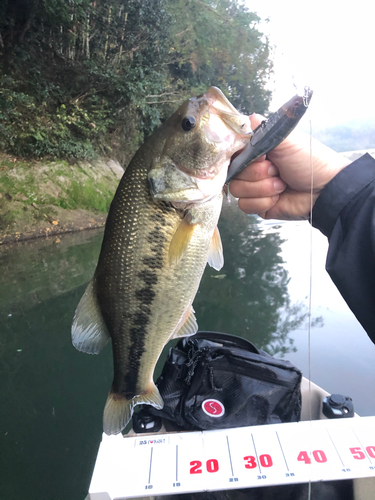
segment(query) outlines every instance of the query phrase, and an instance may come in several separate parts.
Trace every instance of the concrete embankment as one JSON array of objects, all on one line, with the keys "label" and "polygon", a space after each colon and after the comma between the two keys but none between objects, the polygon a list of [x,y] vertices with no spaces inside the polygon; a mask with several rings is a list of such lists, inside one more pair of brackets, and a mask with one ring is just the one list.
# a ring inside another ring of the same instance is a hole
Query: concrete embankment
[{"label": "concrete embankment", "polygon": [[3,154],[0,158],[0,244],[92,228],[100,227],[104,225],[110,204],[120,179],[123,174],[123,170],[119,163],[112,160],[102,159],[92,163],[84,162],[73,164],[64,161],[48,162],[25,162]]}]

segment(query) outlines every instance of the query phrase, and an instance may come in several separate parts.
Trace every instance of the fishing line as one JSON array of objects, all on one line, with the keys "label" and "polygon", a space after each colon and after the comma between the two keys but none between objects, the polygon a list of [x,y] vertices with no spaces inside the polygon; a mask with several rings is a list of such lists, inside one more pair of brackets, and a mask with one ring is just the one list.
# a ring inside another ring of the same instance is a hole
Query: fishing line
[{"label": "fishing line", "polygon": [[[313,173],[312,138],[312,123],[311,110],[309,103],[311,96],[311,90],[309,86],[304,86],[303,88],[295,82],[293,84],[297,91],[297,94],[299,89],[303,98],[303,102],[307,109],[306,116],[308,118],[309,126],[309,140],[310,178],[310,211],[309,215],[310,231],[310,244],[309,267],[309,281],[308,304],[308,388],[309,410],[310,432],[310,442],[309,451],[311,456],[312,445],[311,441],[312,431],[311,433],[312,411],[311,384],[311,328],[312,306],[312,282],[313,260],[313,233],[312,220],[313,198],[313,182],[314,178]],[[311,500],[311,478],[309,478],[308,487],[308,496],[307,500]]]},{"label": "fishing line", "polygon": [[[309,290],[308,313],[308,363],[309,385],[309,396],[311,396],[311,330],[312,308],[312,294],[313,260],[313,229],[312,222],[313,200],[313,183],[314,179],[313,172],[312,144],[312,124],[310,110],[309,113],[309,127],[310,139],[309,143],[310,153],[310,210],[309,218],[310,226],[310,252],[309,261],[310,265],[309,272]],[[310,400],[310,421],[312,417],[311,397]]]},{"label": "fishing line", "polygon": [[[314,179],[313,172],[312,140],[312,122],[310,106],[307,111],[308,115],[310,141],[309,139],[310,159],[310,212],[309,216],[310,230],[310,249],[309,288],[308,313],[308,374],[309,390],[308,388],[309,396],[309,409],[310,425],[311,427],[312,415],[311,381],[311,328],[312,306],[312,292],[313,270],[313,229],[312,222],[313,200],[313,183]],[[308,500],[311,500],[311,480],[309,480],[308,491]],[[310,445],[310,455],[311,453],[311,443]],[[310,431],[310,437],[312,434]]]}]

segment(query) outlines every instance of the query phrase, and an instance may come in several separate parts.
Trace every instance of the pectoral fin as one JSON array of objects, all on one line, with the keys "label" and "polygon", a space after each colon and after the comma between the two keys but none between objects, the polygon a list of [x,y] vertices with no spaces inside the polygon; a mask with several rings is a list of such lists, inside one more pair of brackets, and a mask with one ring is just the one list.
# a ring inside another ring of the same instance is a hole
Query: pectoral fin
[{"label": "pectoral fin", "polygon": [[187,311],[185,316],[177,327],[172,337],[173,338],[177,338],[189,336],[194,335],[198,330],[198,325],[195,317],[194,310],[191,305]]},{"label": "pectoral fin", "polygon": [[220,234],[218,228],[216,227],[213,234],[210,246],[208,258],[208,264],[216,270],[218,271],[222,268],[224,264],[223,249]]},{"label": "pectoral fin", "polygon": [[91,280],[87,287],[85,292],[78,305],[73,319],[72,330],[72,343],[77,350],[90,354],[98,354],[104,347],[107,343],[110,337],[100,311],[95,292],[93,280]]},{"label": "pectoral fin", "polygon": [[178,263],[186,251],[196,228],[196,224],[191,224],[184,218],[181,222],[172,238],[169,249],[169,263],[172,265]]}]

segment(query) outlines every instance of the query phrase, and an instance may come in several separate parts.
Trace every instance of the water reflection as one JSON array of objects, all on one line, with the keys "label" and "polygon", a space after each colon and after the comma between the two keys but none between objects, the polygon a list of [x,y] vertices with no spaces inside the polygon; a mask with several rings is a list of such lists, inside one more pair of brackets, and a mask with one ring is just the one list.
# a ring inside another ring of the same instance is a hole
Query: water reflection
[{"label": "water reflection", "polygon": [[81,500],[85,497],[101,435],[102,410],[111,378],[111,353],[108,349],[99,357],[82,356],[72,346],[70,340],[70,326],[75,308],[93,271],[100,249],[102,233],[90,231],[74,235],[63,235],[59,239],[39,240],[0,248],[2,280],[0,310],[1,325],[0,342],[0,430],[0,471],[1,496],[10,500],[24,498],[39,500],[62,499]]},{"label": "water reflection", "polygon": [[[0,347],[1,404],[0,409],[1,443],[0,466],[2,481],[2,495],[9,500],[25,497],[38,500],[48,500],[55,498],[82,500],[86,494],[97,449],[101,438],[102,412],[112,377],[112,361],[111,350],[108,346],[100,356],[89,356],[78,352],[71,346],[70,327],[75,308],[95,268],[101,245],[102,231],[89,231],[76,234],[21,243],[0,249],[2,284],[0,292],[0,312],[1,324]],[[225,266],[219,273],[207,267],[194,305],[200,329],[217,330],[244,336],[268,352],[283,354],[293,349],[290,331],[305,321],[306,311],[302,303],[291,304],[288,292],[289,275],[284,266],[280,251],[282,240],[277,232],[269,233],[259,226],[258,219],[241,213],[234,204],[225,204],[220,226],[225,253]]]},{"label": "water reflection", "polygon": [[51,298],[67,293],[90,280],[98,258],[102,237],[102,230],[98,231],[86,231],[78,233],[62,235],[58,237],[37,239],[2,247],[0,253],[1,284],[0,293],[0,315],[7,311],[10,315],[18,310],[25,311]]},{"label": "water reflection", "polygon": [[[375,346],[348,307],[325,270],[325,263],[328,246],[327,240],[318,230],[314,229],[306,222],[286,222],[279,227],[278,232],[284,240],[281,254],[285,262],[285,266],[291,278],[288,287],[290,297],[292,301],[303,300],[307,305],[310,285],[310,267],[312,271],[312,310],[313,316],[324,318],[324,327],[312,330],[309,345],[307,327],[300,327],[291,332],[297,351],[288,354],[288,359],[297,366],[316,383],[331,393],[339,393],[352,397],[357,412],[362,416],[375,415],[375,400],[370,389],[375,381]],[[265,230],[272,230],[267,224],[261,223]]]},{"label": "water reflection", "polygon": [[[46,240],[37,240],[0,248],[0,260],[2,284],[0,291],[0,450],[0,479],[2,496],[8,500],[48,500],[55,499],[84,500],[102,433],[102,413],[112,377],[112,357],[109,345],[99,357],[86,355],[74,350],[70,340],[70,327],[75,308],[95,268],[101,245],[102,231],[90,231]],[[307,375],[308,371],[307,316],[307,301],[309,277],[309,226],[289,223],[275,227],[240,212],[234,204],[224,206],[219,226],[224,246],[225,266],[219,273],[207,267],[194,305],[200,329],[215,330],[244,336],[261,348],[279,356],[284,355]],[[313,314],[317,328],[313,330],[311,345],[312,380],[331,392],[339,392],[354,397],[355,408],[362,415],[375,414],[375,404],[367,389],[375,378],[375,347],[355,320],[324,271],[326,242],[320,234],[314,245],[314,253],[319,254],[313,299]]]},{"label": "water reflection", "polygon": [[[231,203],[225,202],[219,227],[223,242],[225,263],[223,269],[217,273],[210,268],[206,269],[194,305],[200,329],[220,331],[245,337],[271,354],[284,355],[295,350],[293,346],[294,339],[289,337],[289,333],[307,322],[307,305],[300,301],[292,303],[288,292],[289,272],[285,269],[280,247],[284,241],[275,227],[273,231],[268,231],[260,225],[260,219],[255,216],[248,216],[238,210],[236,203],[232,201]],[[318,326],[323,324],[322,318],[314,323]]]}]

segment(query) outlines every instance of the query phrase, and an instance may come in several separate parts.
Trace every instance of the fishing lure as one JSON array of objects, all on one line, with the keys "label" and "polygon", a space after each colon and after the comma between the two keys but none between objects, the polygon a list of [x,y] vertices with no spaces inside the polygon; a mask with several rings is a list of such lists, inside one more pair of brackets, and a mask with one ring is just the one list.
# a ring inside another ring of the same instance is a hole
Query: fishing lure
[{"label": "fishing lure", "polygon": [[296,95],[289,100],[267,119],[262,121],[260,125],[253,131],[249,143],[245,148],[231,163],[229,167],[226,183],[230,182],[232,178],[240,172],[254,160],[270,151],[280,144],[290,133],[296,126],[309,106],[313,92],[309,87],[305,87],[303,95]]}]

